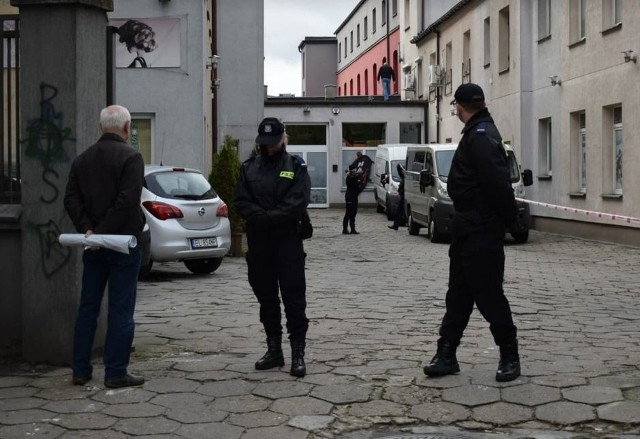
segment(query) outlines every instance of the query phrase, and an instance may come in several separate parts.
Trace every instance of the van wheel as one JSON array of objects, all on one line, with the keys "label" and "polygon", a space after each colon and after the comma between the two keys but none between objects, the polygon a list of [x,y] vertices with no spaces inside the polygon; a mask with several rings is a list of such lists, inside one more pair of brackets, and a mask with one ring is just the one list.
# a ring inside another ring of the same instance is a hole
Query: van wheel
[{"label": "van wheel", "polygon": [[395,212],[392,212],[390,207],[391,207],[389,198],[387,196],[386,201],[386,214],[387,220],[391,221],[395,219]]},{"label": "van wheel", "polygon": [[439,231],[436,220],[435,219],[432,212],[429,219],[428,228],[428,235],[430,238],[431,242],[436,243],[440,242],[442,241],[442,237],[440,232]]},{"label": "van wheel", "polygon": [[411,210],[409,210],[408,218],[407,221],[407,225],[408,231],[410,235],[417,235],[419,234],[420,226],[414,222]]},{"label": "van wheel", "polygon": [[383,207],[380,203],[379,199],[376,199],[376,212],[378,213],[382,213],[384,212],[384,208]]},{"label": "van wheel", "polygon": [[517,243],[526,243],[528,240],[529,232],[527,229],[526,231],[518,233],[511,233],[512,236]]}]

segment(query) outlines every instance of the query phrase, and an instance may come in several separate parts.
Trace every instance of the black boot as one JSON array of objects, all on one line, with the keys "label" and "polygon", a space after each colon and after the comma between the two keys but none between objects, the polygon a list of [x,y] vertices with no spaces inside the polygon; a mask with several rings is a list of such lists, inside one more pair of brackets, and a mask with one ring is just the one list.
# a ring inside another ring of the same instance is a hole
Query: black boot
[{"label": "black boot", "polygon": [[347,228],[348,227],[344,227],[342,231],[342,234],[349,234],[349,232]]},{"label": "black boot", "polygon": [[267,343],[268,349],[264,356],[258,360],[255,364],[255,369],[260,370],[265,370],[270,369],[276,367],[280,367],[284,366],[284,358],[282,349],[281,345],[282,339],[281,335],[276,337],[267,337]]},{"label": "black boot", "polygon": [[350,233],[353,234],[359,234],[353,226]]},{"label": "black boot", "polygon": [[306,368],[304,360],[305,348],[305,340],[304,339],[300,340],[292,340],[290,341],[292,353],[290,375],[298,377],[303,377],[306,373]]},{"label": "black boot", "polygon": [[458,373],[460,370],[456,355],[457,343],[454,343],[449,340],[442,338],[438,339],[438,346],[436,355],[434,356],[429,365],[425,366],[423,370],[426,375],[433,377],[441,376]]},{"label": "black boot", "polygon": [[513,341],[500,345],[500,359],[497,372],[496,373],[496,381],[501,382],[506,382],[514,380],[520,376],[521,374],[517,340],[513,340]]}]

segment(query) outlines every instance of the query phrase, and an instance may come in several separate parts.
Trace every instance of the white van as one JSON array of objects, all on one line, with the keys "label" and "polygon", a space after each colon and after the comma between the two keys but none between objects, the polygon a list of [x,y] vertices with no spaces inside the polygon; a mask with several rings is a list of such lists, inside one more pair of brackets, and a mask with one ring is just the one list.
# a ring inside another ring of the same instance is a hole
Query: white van
[{"label": "white van", "polygon": [[404,167],[406,157],[407,149],[410,145],[406,144],[384,144],[378,146],[377,149],[374,164],[374,173],[373,177],[374,193],[375,200],[378,213],[386,212],[387,219],[393,221],[399,200],[398,188],[401,180],[397,170],[397,165],[401,163]]},{"label": "white van", "polygon": [[[452,201],[449,197],[447,190],[447,179],[457,144],[431,144],[427,145],[409,147],[407,151],[407,170],[405,180],[405,210],[407,218],[407,226],[410,234],[417,235],[422,227],[427,227],[427,235],[434,243],[450,238],[452,221],[454,210]],[[504,144],[508,158],[511,180],[515,196],[519,198],[524,198],[525,194],[524,186],[532,185],[532,174],[530,170],[524,170],[521,174],[519,164],[510,145]],[[523,230],[509,231],[516,242],[527,242],[531,223],[528,203],[518,201],[519,221],[523,226]]]}]

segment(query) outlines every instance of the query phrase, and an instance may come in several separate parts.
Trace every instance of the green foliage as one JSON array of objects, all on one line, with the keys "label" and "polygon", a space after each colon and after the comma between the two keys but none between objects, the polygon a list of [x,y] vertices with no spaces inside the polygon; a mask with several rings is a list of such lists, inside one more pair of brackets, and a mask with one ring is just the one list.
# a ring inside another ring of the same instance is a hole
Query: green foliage
[{"label": "green foliage", "polygon": [[239,215],[236,210],[234,201],[237,182],[241,164],[237,152],[239,144],[239,140],[234,138],[229,135],[225,135],[222,149],[214,156],[212,170],[208,180],[218,194],[227,205],[229,212],[229,216],[232,232],[243,232],[245,226],[244,221]]}]

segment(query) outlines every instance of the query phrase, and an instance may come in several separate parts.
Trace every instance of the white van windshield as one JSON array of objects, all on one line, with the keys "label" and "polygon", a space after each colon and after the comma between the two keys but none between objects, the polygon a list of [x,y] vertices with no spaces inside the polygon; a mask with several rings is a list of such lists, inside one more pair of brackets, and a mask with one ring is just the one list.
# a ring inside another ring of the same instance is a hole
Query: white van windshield
[{"label": "white van windshield", "polygon": [[391,163],[391,172],[392,180],[396,182],[400,182],[401,179],[399,173],[398,175],[397,165],[400,164],[404,167],[404,164],[405,160],[392,160]]},{"label": "white van windshield", "polygon": [[442,181],[446,182],[449,174],[453,157],[455,153],[455,150],[446,150],[442,151],[438,151],[435,153],[437,170],[438,170],[438,176]]},{"label": "white van windshield", "polygon": [[512,183],[518,183],[520,180],[520,173],[519,166],[516,159],[515,154],[511,151],[506,151],[507,155],[508,163],[510,174],[510,178]]}]

